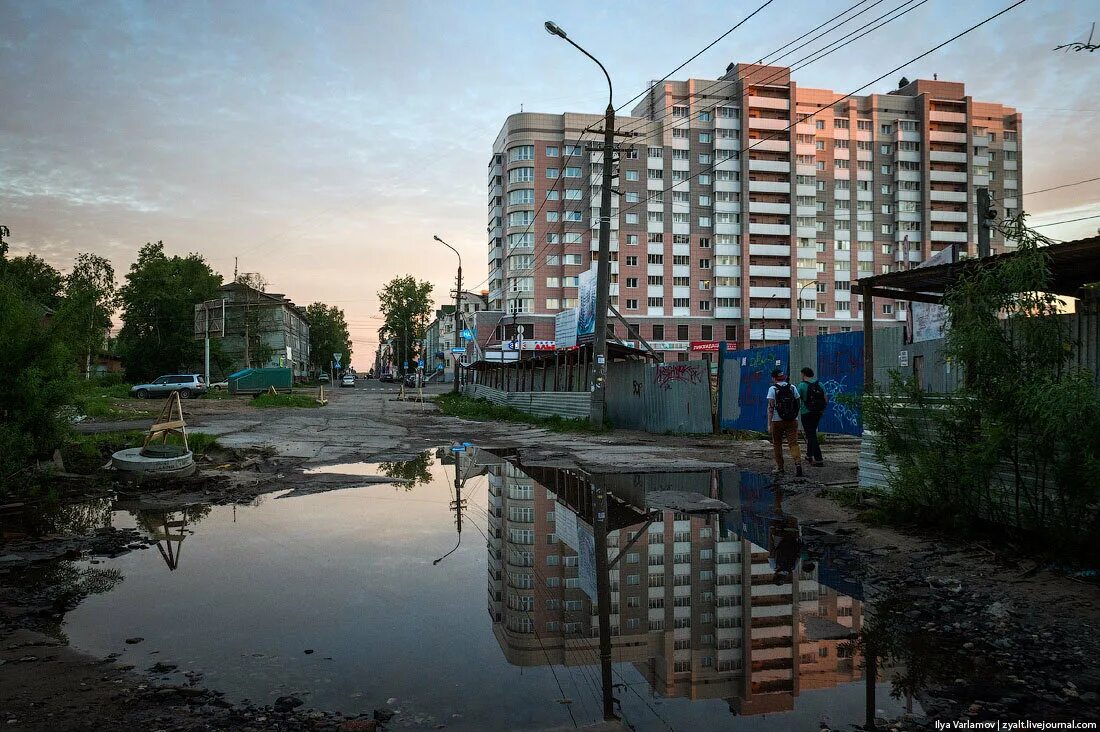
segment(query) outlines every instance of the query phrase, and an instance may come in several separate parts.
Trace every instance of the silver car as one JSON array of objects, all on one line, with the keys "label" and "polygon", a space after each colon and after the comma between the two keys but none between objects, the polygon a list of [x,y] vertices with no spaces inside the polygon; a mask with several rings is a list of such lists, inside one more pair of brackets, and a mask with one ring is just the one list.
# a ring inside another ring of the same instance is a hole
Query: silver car
[{"label": "silver car", "polygon": [[185,399],[205,393],[207,389],[202,376],[198,374],[178,374],[162,376],[149,383],[134,385],[129,392],[136,397],[142,399],[152,396],[165,396],[177,390],[181,398]]}]

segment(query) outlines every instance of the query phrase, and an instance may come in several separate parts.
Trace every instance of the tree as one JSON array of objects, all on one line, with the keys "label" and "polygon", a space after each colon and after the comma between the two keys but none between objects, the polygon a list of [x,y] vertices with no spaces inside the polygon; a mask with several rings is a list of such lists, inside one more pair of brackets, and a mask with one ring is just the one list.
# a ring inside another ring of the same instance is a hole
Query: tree
[{"label": "tree", "polygon": [[7,259],[0,258],[0,276],[15,290],[23,293],[27,300],[55,310],[61,305],[64,279],[60,272],[35,254],[29,254],[24,256]]},{"label": "tree", "polygon": [[909,85],[910,82],[907,77],[904,76],[900,78],[898,85],[899,89]]},{"label": "tree", "polygon": [[380,339],[392,341],[397,364],[402,368],[404,363],[411,361],[410,355],[414,350],[416,343],[425,337],[429,318],[432,310],[432,300],[431,295],[433,287],[431,283],[416,280],[412,275],[395,278],[388,282],[378,294],[381,309],[385,323],[379,330]]},{"label": "tree", "polygon": [[105,257],[89,253],[79,253],[76,258],[72,272],[66,277],[64,298],[57,312],[58,327],[63,330],[75,353],[83,355],[85,379],[90,378],[92,355],[100,352],[105,346],[111,324],[111,317],[117,302],[117,286],[113,267]]},{"label": "tree", "polygon": [[305,313],[310,326],[310,364],[316,368],[324,368],[330,363],[333,353],[342,353],[341,363],[349,367],[351,363],[352,347],[344,312],[335,306],[327,306],[323,303],[315,302],[306,307]]},{"label": "tree", "polygon": [[47,324],[41,309],[27,301],[23,294],[4,281],[0,280],[0,368],[0,494],[12,486],[12,476],[34,458],[47,456],[60,445],[67,430],[64,408],[72,398],[72,353],[65,344],[57,328]]},{"label": "tree", "polygon": [[[203,343],[194,339],[194,305],[216,298],[222,282],[221,276],[210,267],[201,255],[193,253],[185,257],[165,255],[161,241],[144,245],[126,277],[120,295],[124,324],[118,336],[118,347],[128,379],[142,382],[164,373],[178,372],[186,368],[198,368],[203,359]],[[212,359],[217,361],[216,340],[212,344]]]},{"label": "tree", "polygon": [[1052,294],[1048,239],[1026,228],[1022,214],[1001,227],[1006,238],[1019,242],[1016,254],[964,273],[948,290],[944,301],[951,321],[945,339],[945,357],[964,369],[965,383],[950,400],[930,398],[914,383],[897,378],[889,393],[863,398],[865,422],[876,436],[876,451],[892,465],[891,497],[901,508],[939,519],[945,514],[967,521],[990,521],[1043,535],[1065,547],[1092,548],[1100,541],[1100,517],[1094,509],[1100,499],[1100,397],[1095,388],[1093,374],[1073,364],[1074,343],[1056,297]]}]

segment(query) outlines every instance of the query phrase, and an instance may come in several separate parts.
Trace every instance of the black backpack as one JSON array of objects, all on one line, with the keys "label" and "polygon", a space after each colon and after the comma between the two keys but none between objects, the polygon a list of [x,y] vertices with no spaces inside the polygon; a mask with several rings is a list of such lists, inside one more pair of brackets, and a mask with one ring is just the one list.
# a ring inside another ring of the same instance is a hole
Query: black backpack
[{"label": "black backpack", "polygon": [[823,388],[817,381],[807,383],[806,398],[806,406],[810,413],[821,414],[825,411],[828,401],[826,394]]},{"label": "black backpack", "polygon": [[776,410],[781,420],[787,421],[797,419],[800,411],[799,402],[799,398],[797,390],[792,384],[788,383],[783,385],[776,385]]}]

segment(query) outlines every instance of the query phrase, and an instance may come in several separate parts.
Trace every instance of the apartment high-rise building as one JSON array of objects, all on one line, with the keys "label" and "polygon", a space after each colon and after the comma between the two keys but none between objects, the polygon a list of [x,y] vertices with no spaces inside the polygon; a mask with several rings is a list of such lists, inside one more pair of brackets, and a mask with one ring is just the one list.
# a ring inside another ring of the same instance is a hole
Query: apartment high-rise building
[{"label": "apartment high-rise building", "polygon": [[[1022,116],[1011,107],[972,100],[961,83],[918,79],[889,93],[850,97],[838,92],[798,87],[786,67],[733,63],[719,80],[666,81],[654,84],[629,116],[618,119],[617,129],[636,135],[621,139],[611,217],[612,305],[657,348],[687,358],[690,341],[730,340],[744,346],[786,341],[793,336],[861,329],[861,297],[851,295],[851,282],[865,276],[911,267],[947,246],[976,255],[977,223],[976,188],[988,186],[1003,217],[1019,212]],[[596,256],[603,152],[599,150],[602,115],[521,113],[509,116],[495,142],[489,168],[489,308],[522,313],[536,324],[537,338],[552,338],[553,314],[576,304],[578,275],[590,267]],[[874,299],[874,323],[893,325],[905,319],[904,303]],[[994,253],[1014,245],[995,232],[991,240]],[[628,338],[622,323],[614,324],[617,335]]]}]

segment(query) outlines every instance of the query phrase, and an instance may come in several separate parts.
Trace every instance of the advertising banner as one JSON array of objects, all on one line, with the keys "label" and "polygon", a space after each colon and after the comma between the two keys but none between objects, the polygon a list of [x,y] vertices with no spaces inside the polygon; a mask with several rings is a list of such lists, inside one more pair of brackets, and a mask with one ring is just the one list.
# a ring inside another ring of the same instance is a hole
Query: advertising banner
[{"label": "advertising banner", "polygon": [[590,269],[580,274],[578,280],[578,311],[576,325],[576,335],[578,340],[589,335],[594,335],[595,329],[596,303],[596,270],[594,264]]}]

